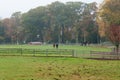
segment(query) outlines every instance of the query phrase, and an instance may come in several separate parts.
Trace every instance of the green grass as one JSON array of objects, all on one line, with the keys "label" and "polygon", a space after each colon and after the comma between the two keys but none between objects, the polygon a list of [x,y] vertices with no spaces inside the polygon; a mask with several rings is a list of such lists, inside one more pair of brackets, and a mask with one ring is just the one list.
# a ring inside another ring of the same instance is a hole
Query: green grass
[{"label": "green grass", "polygon": [[106,60],[108,61],[92,60],[76,58],[64,58],[46,57],[20,57],[10,56],[2,57],[1,55],[0,60],[0,80],[120,80],[120,61],[112,61]]},{"label": "green grass", "polygon": [[[73,45],[59,45],[59,49],[72,49],[76,51],[78,53],[80,53],[82,51],[110,51],[111,49],[110,48],[95,46],[87,46]],[[30,49],[54,49],[52,45],[0,45],[0,48],[17,48]]]},{"label": "green grass", "polygon": [[[53,57],[32,57],[18,56],[0,56],[0,80],[120,80],[120,61],[118,60],[98,60],[94,60],[77,58]],[[79,54],[85,51],[89,51],[93,50],[98,51],[110,51],[110,48],[100,47],[94,46],[96,47],[92,47],[86,46],[88,47],[76,45],[61,45],[60,44],[59,49],[73,49]],[[0,45],[0,48],[14,48],[33,49],[55,49],[51,46],[53,45],[37,45],[39,46],[33,45]]]}]

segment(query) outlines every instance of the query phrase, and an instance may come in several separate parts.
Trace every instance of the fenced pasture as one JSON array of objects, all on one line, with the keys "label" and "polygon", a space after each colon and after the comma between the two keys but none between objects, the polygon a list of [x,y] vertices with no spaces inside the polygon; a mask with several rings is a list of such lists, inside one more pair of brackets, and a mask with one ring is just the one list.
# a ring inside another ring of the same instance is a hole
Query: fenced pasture
[{"label": "fenced pasture", "polygon": [[54,48],[53,45],[1,45],[0,48],[0,53],[1,57],[3,55],[8,55],[23,56],[48,56],[63,57],[72,57],[87,58],[94,58],[109,59],[120,59],[120,55],[115,55],[115,53],[114,53],[112,48],[101,46],[96,45],[88,46],[72,45],[65,45],[61,44],[60,43],[59,48]]},{"label": "fenced pasture", "polygon": [[0,55],[21,55],[36,56],[63,56],[74,57],[78,57],[87,58],[91,57],[91,51],[95,50],[98,51],[110,52],[112,50],[109,48],[94,46],[88,46],[72,45],[59,45],[59,48],[58,49],[54,48],[53,49],[53,45],[1,45],[0,48]]},{"label": "fenced pasture", "polygon": [[[112,50],[108,48],[99,47],[95,46],[89,46],[71,45],[59,45],[59,48],[57,49],[52,47],[52,45],[1,45],[0,48],[0,80],[120,80],[120,61],[118,60],[100,60],[82,59],[84,57],[88,56],[92,50],[108,52]],[[72,56],[73,51],[74,49],[74,56],[81,57],[83,57],[81,58],[63,57],[56,57],[55,53],[56,54],[59,54],[56,56],[65,56]],[[35,56],[55,56],[53,57],[33,57]],[[4,55],[18,55],[16,56],[2,56]],[[67,51],[63,52],[65,51],[63,50],[69,50]],[[28,56],[23,56],[26,55]],[[29,56],[31,57],[26,57]]]}]

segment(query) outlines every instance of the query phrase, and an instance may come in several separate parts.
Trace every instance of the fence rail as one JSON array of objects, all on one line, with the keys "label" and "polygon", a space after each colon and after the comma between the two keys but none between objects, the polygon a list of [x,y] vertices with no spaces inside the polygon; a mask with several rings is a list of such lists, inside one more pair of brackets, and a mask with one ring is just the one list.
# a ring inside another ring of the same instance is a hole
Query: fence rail
[{"label": "fence rail", "polygon": [[108,52],[96,51],[91,51],[90,54],[91,58],[95,58],[108,59],[120,59],[120,54],[116,54],[113,52]]},{"label": "fence rail", "polygon": [[22,56],[22,55],[25,56],[51,56],[66,57],[74,57],[89,58],[95,58],[110,59],[120,59],[120,53],[119,55],[115,55],[113,52],[109,52],[95,51],[84,51],[86,50],[77,51],[70,49],[29,49],[15,48],[0,48],[0,54],[1,56],[6,55],[14,55],[19,56],[17,55]]},{"label": "fence rail", "polygon": [[74,57],[74,50],[68,49],[44,49],[46,50],[40,49],[29,49],[15,48],[0,48],[0,55],[26,55],[39,56],[65,56]]}]

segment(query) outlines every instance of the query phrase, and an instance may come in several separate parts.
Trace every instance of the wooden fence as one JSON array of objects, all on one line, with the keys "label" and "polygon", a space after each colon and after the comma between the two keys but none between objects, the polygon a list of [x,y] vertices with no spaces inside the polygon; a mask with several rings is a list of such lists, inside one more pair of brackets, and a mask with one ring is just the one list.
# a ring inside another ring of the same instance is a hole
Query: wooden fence
[{"label": "wooden fence", "polygon": [[0,48],[0,55],[3,55],[1,56],[6,55],[17,55],[15,56],[19,55],[20,57],[20,55],[33,56],[62,56],[60,57],[64,56],[69,57],[74,57],[74,50],[68,49],[44,49],[46,50],[40,49],[29,49],[15,48]]},{"label": "wooden fence", "polygon": [[70,49],[29,49],[15,48],[0,48],[0,56],[5,56],[3,55],[8,56],[10,55],[11,56],[15,55],[13,56],[51,56],[66,57],[74,57],[89,58],[94,58],[109,59],[120,59],[120,54],[118,55],[114,54],[113,52],[109,52],[95,51],[88,51],[82,50],[77,52],[77,51]]},{"label": "wooden fence", "polygon": [[92,51],[90,52],[90,56],[91,58],[95,58],[108,59],[120,59],[120,55],[118,54],[113,53],[115,52],[108,52],[96,51]]}]

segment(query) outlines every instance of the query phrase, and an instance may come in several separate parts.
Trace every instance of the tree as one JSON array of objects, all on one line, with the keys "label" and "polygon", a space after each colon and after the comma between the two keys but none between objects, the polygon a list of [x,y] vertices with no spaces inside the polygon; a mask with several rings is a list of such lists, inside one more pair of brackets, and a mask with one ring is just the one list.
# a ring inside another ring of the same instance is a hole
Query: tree
[{"label": "tree", "polygon": [[24,27],[25,33],[27,37],[27,40],[30,41],[38,41],[37,37],[35,36],[40,35],[39,37],[39,41],[43,41],[45,27],[48,26],[44,23],[46,23],[45,19],[46,15],[46,8],[44,7],[40,7],[42,6],[35,8],[36,9],[31,9],[28,13],[24,13],[22,16],[22,23],[23,25],[22,26]]},{"label": "tree", "polygon": [[10,42],[14,43],[18,43],[20,40],[22,42],[24,40],[22,40],[24,36],[23,33],[24,35],[23,30],[23,29],[21,25],[21,12],[16,12],[12,14],[11,18],[6,18],[1,21],[2,25],[2,26],[4,29],[4,39],[6,40],[3,40],[7,43],[12,43]]},{"label": "tree", "polygon": [[[92,42],[96,42],[96,40],[93,36],[92,38],[92,34],[96,34],[97,32],[95,23],[96,13],[95,13],[97,8],[96,5],[96,3],[91,3],[89,4],[81,2],[67,2],[66,4],[56,1],[49,5],[45,6],[41,6],[34,9],[32,9],[28,12],[23,14],[22,17],[22,22],[24,29],[25,33],[26,31],[25,35],[28,41],[35,41],[37,40],[36,35],[40,35],[40,37],[41,41],[50,42],[58,42],[62,43],[69,42],[80,42],[83,36],[82,34],[85,33],[85,37],[86,39],[91,41]],[[80,32],[83,31],[82,33]],[[84,31],[83,29],[84,27]],[[92,33],[91,31],[92,29]],[[49,33],[49,37],[48,35]]]},{"label": "tree", "polygon": [[4,34],[5,36],[5,31],[1,21],[0,22],[0,43],[3,43],[5,38],[5,37]]},{"label": "tree", "polygon": [[[98,35],[99,37],[98,33],[96,21],[96,16],[97,6],[95,5],[98,5],[94,2],[92,3],[87,4],[83,3],[82,6],[82,8],[81,6],[79,11],[78,9],[80,17],[78,20],[78,24],[79,22],[78,26],[79,32],[78,30],[80,40],[82,37],[82,40],[80,41],[84,42],[82,41],[86,42],[84,41],[89,41],[93,43],[98,43],[98,39],[97,41],[98,37],[97,39]],[[97,35],[94,35],[95,34]]]},{"label": "tree", "polygon": [[5,34],[4,32],[5,40],[6,43],[11,42],[11,40],[13,33],[12,23],[11,19],[7,18],[6,18],[2,20],[2,25],[4,28],[4,30]]},{"label": "tree", "polygon": [[[98,11],[99,15],[98,16],[99,20],[105,24],[104,26],[106,33],[106,35],[109,39],[116,47],[117,53],[118,53],[119,46],[120,44],[120,0],[105,0],[100,7],[99,12]],[[100,27],[102,27],[101,25]]]},{"label": "tree", "polygon": [[11,27],[13,31],[12,33],[13,33],[12,37],[12,41],[16,42],[18,44],[20,44],[18,43],[24,41],[22,40],[24,36],[23,34],[23,30],[21,29],[23,29],[21,25],[21,14],[22,16],[21,12],[16,12],[14,13],[13,13],[10,19],[11,19],[12,23],[12,27]]},{"label": "tree", "polygon": [[120,41],[120,25],[113,25],[109,27],[109,33],[108,37],[112,43],[116,46],[116,52],[118,56],[119,47]]}]

